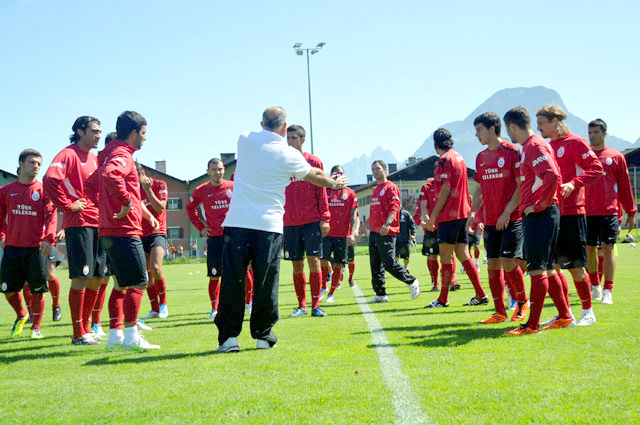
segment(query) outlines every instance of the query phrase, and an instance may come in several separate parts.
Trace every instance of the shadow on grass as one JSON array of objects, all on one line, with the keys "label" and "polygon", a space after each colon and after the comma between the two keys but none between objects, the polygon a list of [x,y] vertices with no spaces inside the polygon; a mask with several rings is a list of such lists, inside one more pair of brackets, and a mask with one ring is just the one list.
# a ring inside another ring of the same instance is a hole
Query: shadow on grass
[{"label": "shadow on grass", "polygon": [[[42,344],[42,340],[31,340],[32,344],[28,346],[22,345],[20,347],[14,348],[4,349],[0,349],[0,355],[15,352],[26,352],[45,349],[64,346],[60,343],[48,344]],[[48,340],[54,338],[45,338]]]},{"label": "shadow on grass", "polygon": [[123,364],[133,364],[172,360],[179,360],[189,358],[199,358],[220,355],[242,354],[243,352],[256,351],[254,350],[242,350],[237,353],[219,353],[214,350],[213,351],[209,351],[193,353],[182,353],[159,355],[149,355],[153,352],[146,352],[142,353],[136,352],[129,352],[138,356],[136,357],[119,358],[105,357],[89,361],[82,366],[97,366]]},{"label": "shadow on grass", "polygon": [[27,354],[12,356],[0,356],[0,364],[9,364],[22,361],[33,360],[40,360],[50,358],[65,357],[85,355],[89,352],[80,350],[76,351],[67,350],[67,351],[49,353],[33,354]]}]

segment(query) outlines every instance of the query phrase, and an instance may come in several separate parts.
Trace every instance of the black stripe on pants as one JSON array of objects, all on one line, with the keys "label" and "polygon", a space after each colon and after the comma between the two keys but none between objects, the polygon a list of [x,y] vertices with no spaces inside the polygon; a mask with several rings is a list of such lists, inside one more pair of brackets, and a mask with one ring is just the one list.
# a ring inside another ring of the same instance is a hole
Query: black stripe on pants
[{"label": "black stripe on pants", "polygon": [[395,254],[396,236],[382,236],[375,232],[371,232],[369,239],[370,263],[372,280],[372,284],[375,294],[381,296],[386,295],[385,280],[385,270],[397,279],[407,284],[411,284],[416,279],[406,269],[395,260]]}]

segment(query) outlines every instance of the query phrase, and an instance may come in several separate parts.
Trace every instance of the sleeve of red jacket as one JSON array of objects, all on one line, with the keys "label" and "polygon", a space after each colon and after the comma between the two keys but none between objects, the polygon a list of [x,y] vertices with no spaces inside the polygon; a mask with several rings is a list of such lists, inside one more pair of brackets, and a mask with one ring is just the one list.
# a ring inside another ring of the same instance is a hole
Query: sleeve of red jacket
[{"label": "sleeve of red jacket", "polygon": [[44,200],[45,204],[44,225],[44,237],[43,241],[53,244],[55,240],[57,231],[57,210],[55,206],[45,195]]},{"label": "sleeve of red jacket", "polygon": [[99,199],[99,189],[98,180],[100,171],[99,167],[89,178],[85,183],[85,189],[86,195],[94,204],[98,205]]},{"label": "sleeve of red jacket", "polygon": [[[389,203],[390,207],[389,214],[394,213],[397,221],[400,217],[400,209],[401,205],[400,200],[400,192],[397,186],[393,185],[389,191],[387,196],[389,197]],[[385,221],[388,217],[384,217]]]},{"label": "sleeve of red jacket", "polygon": [[621,154],[621,160],[618,166],[617,174],[618,196],[620,203],[628,215],[634,215],[637,211],[637,207],[634,199],[634,195],[630,180],[630,177],[628,172],[628,168],[625,157]]},{"label": "sleeve of red jacket", "polygon": [[543,170],[539,175],[536,171],[536,176],[542,179],[542,188],[541,186],[539,201],[534,206],[534,212],[539,212],[545,210],[551,206],[552,200],[558,189],[558,186],[561,182],[561,178],[559,174],[554,173],[552,169]]},{"label": "sleeve of red jacket", "polygon": [[119,156],[115,156],[110,158],[106,164],[103,173],[103,182],[106,194],[109,198],[117,201],[122,206],[126,206],[131,204],[131,200],[125,186],[124,177],[129,173],[129,168],[135,165]]},{"label": "sleeve of red jacket", "polygon": [[[72,200],[64,185],[64,181],[66,178],[66,171],[71,165],[67,155],[61,152],[54,159],[48,169],[43,179],[43,184],[45,193],[49,199],[53,201],[56,207],[65,212],[72,212],[72,205],[75,200]],[[61,163],[64,167],[59,166]]]},{"label": "sleeve of red jacket", "polygon": [[573,178],[571,182],[576,188],[593,183],[603,176],[603,168],[601,163],[593,151],[586,144],[576,143],[577,148],[576,155],[576,161],[580,167],[585,171],[581,174]]},{"label": "sleeve of red jacket", "polygon": [[198,205],[201,203],[199,199],[199,191],[196,189],[191,195],[189,201],[186,206],[187,213],[191,222],[199,231],[203,230],[205,226],[200,216],[198,209]]},{"label": "sleeve of red jacket", "polygon": [[318,209],[320,213],[320,221],[329,222],[331,217],[329,209],[328,198],[327,191],[325,187],[316,187],[318,198]]}]

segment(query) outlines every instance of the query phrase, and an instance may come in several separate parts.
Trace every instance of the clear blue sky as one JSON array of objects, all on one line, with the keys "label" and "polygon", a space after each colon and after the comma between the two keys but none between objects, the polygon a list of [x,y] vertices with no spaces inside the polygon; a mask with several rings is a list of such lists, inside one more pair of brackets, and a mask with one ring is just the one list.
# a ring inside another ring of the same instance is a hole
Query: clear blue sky
[{"label": "clear blue sky", "polygon": [[601,116],[609,123],[610,133],[634,143],[640,136],[638,113],[640,32],[637,24],[640,8],[637,2],[554,1],[528,2],[502,1],[399,2],[379,1],[272,2],[156,1],[0,0],[0,147],[0,169],[14,172],[20,150],[29,146],[42,151],[45,167],[68,140],[72,123],[80,114],[99,117],[104,133],[114,130],[117,115],[128,108],[140,112],[148,119],[148,140],[136,159],[152,167],[155,160],[167,159],[169,174],[189,180],[204,172],[208,158],[235,151],[239,132],[257,129],[264,107],[281,104],[288,112],[290,122],[308,127],[306,60],[291,49],[296,41],[308,48],[323,40],[328,45],[311,59],[311,69],[315,152],[328,167],[372,151],[378,145],[393,151],[400,162],[416,150],[438,125],[463,118],[493,93],[503,88],[541,85],[557,90],[572,113],[588,120]]}]

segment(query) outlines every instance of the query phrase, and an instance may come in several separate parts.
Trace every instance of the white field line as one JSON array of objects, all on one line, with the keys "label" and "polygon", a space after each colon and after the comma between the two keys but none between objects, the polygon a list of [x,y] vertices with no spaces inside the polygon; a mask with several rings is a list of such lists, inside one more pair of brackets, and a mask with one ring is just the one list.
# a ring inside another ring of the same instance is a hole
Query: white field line
[{"label": "white field line", "polygon": [[402,370],[400,359],[394,351],[387,338],[383,328],[368,304],[361,290],[356,286],[352,287],[358,304],[366,321],[371,334],[373,344],[376,348],[379,358],[380,365],[384,380],[388,389],[390,390],[396,418],[396,424],[402,425],[417,424],[428,424],[433,423],[426,416],[420,407],[418,400],[412,388],[409,380]]}]

